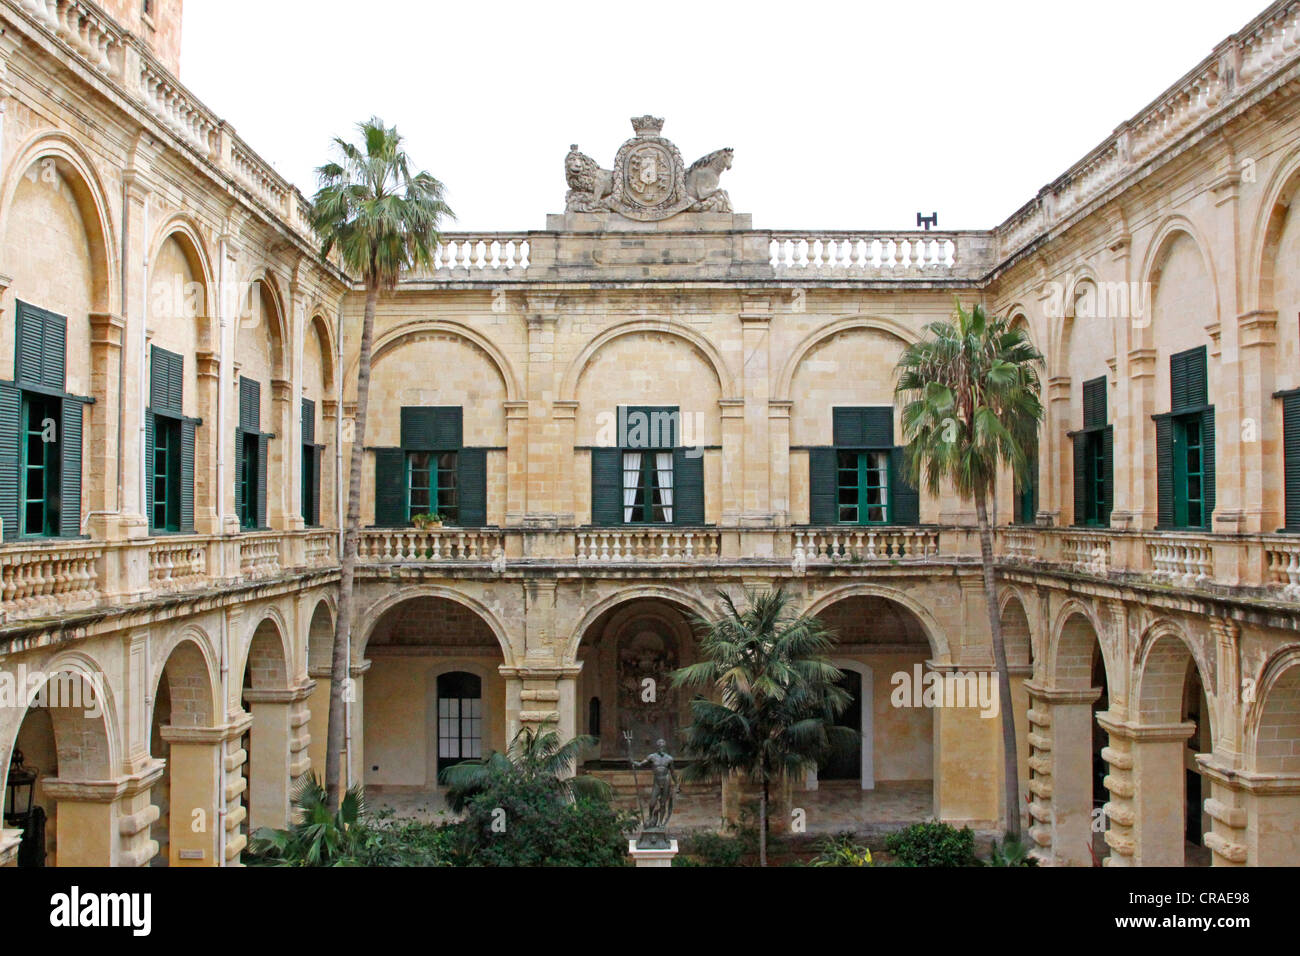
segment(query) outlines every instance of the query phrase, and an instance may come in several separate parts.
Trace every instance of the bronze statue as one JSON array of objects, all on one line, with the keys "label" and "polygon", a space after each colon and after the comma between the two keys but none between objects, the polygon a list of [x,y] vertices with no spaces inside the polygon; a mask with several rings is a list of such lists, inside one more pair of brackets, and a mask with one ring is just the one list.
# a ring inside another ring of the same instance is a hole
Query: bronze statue
[{"label": "bronze statue", "polygon": [[666,752],[666,742],[662,739],[657,740],[657,750],[639,762],[634,759],[631,750],[631,735],[630,731],[624,735],[628,743],[629,757],[640,804],[640,790],[635,777],[635,769],[649,765],[652,769],[652,788],[643,819],[642,833],[637,841],[637,847],[644,849],[668,848],[669,844],[666,834],[666,827],[672,815],[675,795],[680,792],[680,783],[673,769],[674,758]]}]

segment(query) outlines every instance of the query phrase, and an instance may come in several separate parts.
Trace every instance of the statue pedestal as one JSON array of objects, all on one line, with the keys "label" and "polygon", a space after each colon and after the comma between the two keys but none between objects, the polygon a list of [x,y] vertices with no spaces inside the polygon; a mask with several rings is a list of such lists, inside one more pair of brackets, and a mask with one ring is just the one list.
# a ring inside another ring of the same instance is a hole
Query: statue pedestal
[{"label": "statue pedestal", "polygon": [[678,854],[678,843],[675,839],[670,841],[668,848],[639,848],[635,839],[629,839],[629,854],[632,858],[635,867],[671,867],[673,858]]}]

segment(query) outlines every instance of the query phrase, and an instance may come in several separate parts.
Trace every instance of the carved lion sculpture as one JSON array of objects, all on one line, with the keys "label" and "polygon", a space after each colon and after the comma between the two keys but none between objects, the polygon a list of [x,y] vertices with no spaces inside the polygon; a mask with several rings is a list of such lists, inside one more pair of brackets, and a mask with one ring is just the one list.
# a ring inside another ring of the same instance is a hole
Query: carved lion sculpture
[{"label": "carved lion sculpture", "polygon": [[569,190],[566,196],[566,210],[580,212],[593,212],[608,209],[607,199],[613,193],[613,176],[612,171],[602,169],[597,162],[578,150],[578,145],[573,143],[565,161],[565,171]]},{"label": "carved lion sculpture", "polygon": [[732,208],[727,192],[719,187],[721,173],[731,168],[734,151],[732,148],[725,148],[710,153],[694,162],[686,172],[686,187],[688,195],[695,201],[689,209],[693,212],[731,212]]}]

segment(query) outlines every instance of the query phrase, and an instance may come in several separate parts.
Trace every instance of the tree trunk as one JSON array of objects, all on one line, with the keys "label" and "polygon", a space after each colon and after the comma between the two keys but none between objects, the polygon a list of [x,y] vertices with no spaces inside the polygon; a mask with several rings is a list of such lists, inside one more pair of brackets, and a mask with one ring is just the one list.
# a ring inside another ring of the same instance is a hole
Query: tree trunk
[{"label": "tree trunk", "polygon": [[759,854],[760,862],[760,867],[766,867],[767,863],[768,812],[769,798],[769,782],[765,775],[762,784],[762,788],[760,796]]},{"label": "tree trunk", "polygon": [[340,578],[332,659],[326,752],[326,777],[327,805],[331,813],[337,812],[341,797],[340,775],[345,727],[345,687],[349,686],[349,655],[353,607],[353,585],[358,552],[362,471],[371,369],[371,350],[374,321],[379,291],[378,282],[368,281],[360,344],[355,418],[350,460],[348,503],[344,533],[343,553],[340,557]]},{"label": "tree trunk", "polygon": [[1021,830],[1017,741],[1007,660],[997,603],[994,576],[993,537],[989,521],[984,489],[976,489],[974,497],[979,531],[983,580],[999,686],[999,708],[1001,716],[1004,757],[1004,794],[1007,838],[1020,842]]}]

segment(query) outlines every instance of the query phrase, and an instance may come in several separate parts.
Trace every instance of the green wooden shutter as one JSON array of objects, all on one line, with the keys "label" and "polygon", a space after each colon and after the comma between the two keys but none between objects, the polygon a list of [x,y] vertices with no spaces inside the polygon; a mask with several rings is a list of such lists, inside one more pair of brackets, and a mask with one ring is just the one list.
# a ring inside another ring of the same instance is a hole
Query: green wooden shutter
[{"label": "green wooden shutter", "polygon": [[41,382],[47,387],[61,391],[65,391],[66,381],[66,346],[67,318],[44,310],[43,315],[44,328]]},{"label": "green wooden shutter", "polygon": [[618,442],[622,448],[644,449],[677,447],[681,439],[679,432],[680,411],[678,406],[620,406]]},{"label": "green wooden shutter", "polygon": [[302,443],[306,445],[315,445],[315,402],[309,399],[302,399],[301,417]]},{"label": "green wooden shutter", "polygon": [[374,450],[375,458],[375,526],[389,528],[408,525],[407,506],[407,469],[405,452],[399,448],[378,448]]},{"label": "green wooden shutter", "polygon": [[83,403],[80,399],[64,398],[62,402],[61,416],[62,420],[59,444],[61,459],[61,495],[59,519],[59,534],[63,537],[78,537],[81,532],[82,449],[83,439]]},{"label": "green wooden shutter", "polygon": [[920,491],[907,480],[905,465],[905,447],[896,447],[891,450],[890,459],[890,480],[891,512],[890,523],[894,525],[918,525],[920,521]]},{"label": "green wooden shutter", "polygon": [[1104,427],[1107,422],[1107,380],[1104,376],[1083,383],[1083,424],[1085,428],[1097,428]]},{"label": "green wooden shutter", "polygon": [[1167,416],[1156,416],[1156,423],[1157,518],[1157,527],[1163,529],[1172,528],[1175,524],[1174,501],[1173,425],[1172,419]]},{"label": "green wooden shutter", "polygon": [[43,372],[42,365],[44,330],[43,311],[19,300],[16,305],[15,380],[18,385],[27,384],[38,385],[43,384]]},{"label": "green wooden shutter", "polygon": [[243,427],[237,427],[236,432],[235,463],[234,473],[235,485],[235,513],[241,528],[243,523],[244,507],[244,485],[240,478],[241,463],[245,468],[249,465],[244,462],[245,452],[245,446],[244,442],[245,434]]},{"label": "green wooden shutter", "polygon": [[1213,529],[1212,519],[1216,504],[1216,477],[1215,473],[1216,459],[1215,410],[1211,407],[1201,412],[1203,469],[1203,496],[1204,506],[1203,510],[1204,526],[1208,531]]},{"label": "green wooden shutter", "polygon": [[673,483],[674,525],[701,526],[705,521],[704,459],[702,452],[678,448],[673,451]]},{"label": "green wooden shutter", "polygon": [[592,524],[600,526],[614,526],[623,524],[623,485],[622,452],[619,448],[596,448],[591,451],[591,500]]},{"label": "green wooden shutter", "polygon": [[150,406],[157,411],[168,411],[180,416],[183,412],[183,356],[154,346],[151,349],[150,376]]},{"label": "green wooden shutter", "polygon": [[892,407],[870,407],[861,409],[861,415],[863,427],[863,445],[872,448],[892,448],[894,444],[894,415]]},{"label": "green wooden shutter", "polygon": [[836,449],[827,447],[809,449],[809,489],[810,523],[815,526],[835,525],[838,521],[837,504],[837,482]]},{"label": "green wooden shutter", "polygon": [[243,430],[250,432],[260,431],[260,383],[247,378],[240,377],[240,392],[239,425]]},{"label": "green wooden shutter", "polygon": [[256,517],[258,529],[267,527],[267,485],[269,450],[269,435],[259,433],[257,447],[256,478],[257,490],[257,506]]},{"label": "green wooden shutter", "polygon": [[1113,426],[1107,426],[1102,433],[1102,450],[1103,488],[1104,500],[1099,508],[1099,518],[1101,526],[1110,526],[1110,517],[1114,503],[1114,487]]},{"label": "green wooden shutter", "polygon": [[[1284,447],[1285,531],[1300,531],[1300,389],[1283,395]],[[6,529],[9,520],[6,516]],[[0,451],[1,459],[4,451]]]},{"label": "green wooden shutter", "polygon": [[156,493],[155,489],[156,455],[156,432],[157,424],[155,415],[151,412],[146,412],[144,416],[145,424],[146,466],[145,472],[147,519],[149,528],[157,531],[155,524],[155,509]]},{"label": "green wooden shutter", "polygon": [[18,498],[21,438],[21,390],[12,383],[0,381],[0,520],[3,524],[3,535],[5,540],[16,540],[20,533]]},{"label": "green wooden shutter", "polygon": [[401,408],[401,445],[404,449],[426,451],[459,449],[463,443],[463,408],[456,406],[410,406]]},{"label": "green wooden shutter", "polygon": [[180,486],[180,531],[187,533],[194,531],[194,479],[196,432],[196,422],[191,419],[183,419],[180,428],[181,437]]},{"label": "green wooden shutter", "polygon": [[318,526],[322,524],[321,515],[321,485],[323,456],[324,446],[318,445],[313,448],[313,475],[311,505],[312,513],[312,524]]},{"label": "green wooden shutter", "polygon": [[1170,361],[1171,410],[1175,412],[1183,410],[1199,408],[1208,404],[1207,348],[1203,346],[1172,355]]},{"label": "green wooden shutter", "polygon": [[457,472],[459,515],[459,524],[464,527],[481,527],[487,524],[486,511],[487,482],[486,465],[486,449],[478,448],[469,448],[460,450],[457,456]]},{"label": "green wooden shutter", "polygon": [[1087,485],[1089,478],[1087,467],[1087,446],[1088,432],[1076,432],[1071,435],[1073,447],[1073,526],[1078,527],[1085,526],[1087,519]]}]

